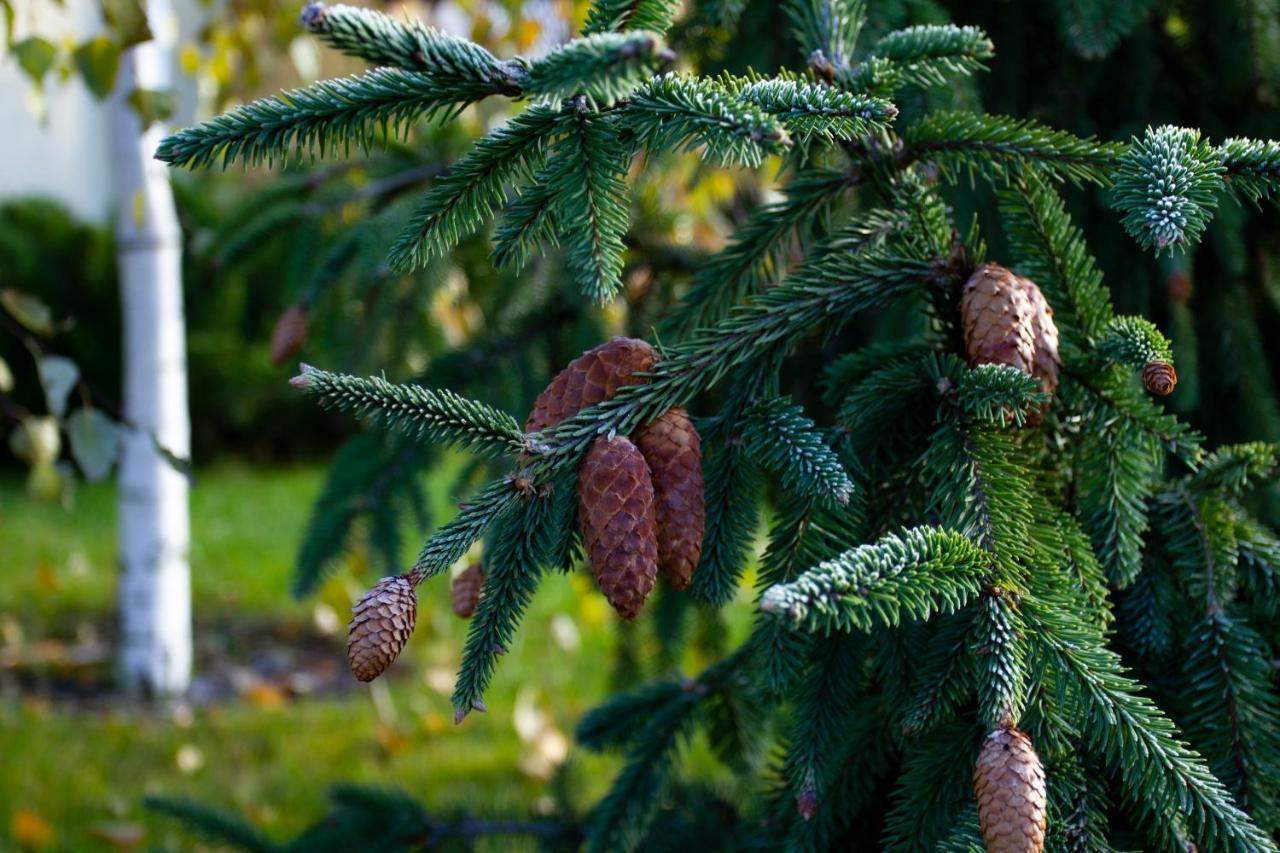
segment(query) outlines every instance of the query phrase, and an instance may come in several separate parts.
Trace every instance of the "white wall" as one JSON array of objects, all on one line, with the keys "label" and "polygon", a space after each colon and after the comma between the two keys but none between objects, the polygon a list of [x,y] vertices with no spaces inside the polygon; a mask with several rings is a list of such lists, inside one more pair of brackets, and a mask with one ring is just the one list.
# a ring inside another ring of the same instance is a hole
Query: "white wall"
[{"label": "white wall", "polygon": [[[51,196],[63,202],[79,218],[105,224],[110,216],[112,185],[108,105],[95,99],[77,75],[61,82],[53,72],[45,81],[43,122],[37,104],[40,98],[0,38],[0,199],[24,195]],[[58,45],[66,39],[75,44],[95,34],[100,26],[97,0],[66,0],[64,9],[52,0],[16,0],[15,41],[36,33]],[[181,9],[183,34],[192,33],[198,22],[196,0],[183,0],[175,5]],[[176,124],[185,124],[193,111],[194,86],[179,95],[180,109]]]}]

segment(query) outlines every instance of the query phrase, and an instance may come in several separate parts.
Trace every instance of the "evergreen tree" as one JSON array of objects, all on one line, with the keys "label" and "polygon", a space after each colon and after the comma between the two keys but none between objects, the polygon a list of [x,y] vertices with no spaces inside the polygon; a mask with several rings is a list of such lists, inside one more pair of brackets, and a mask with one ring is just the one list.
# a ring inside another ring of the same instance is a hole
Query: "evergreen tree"
[{"label": "evergreen tree", "polygon": [[[638,341],[603,344],[573,362],[535,402],[528,422],[444,386],[401,385],[305,367],[293,385],[316,401],[379,425],[367,439],[412,454],[417,442],[452,444],[509,465],[432,535],[403,579],[385,580],[361,602],[352,635],[362,677],[390,665],[412,627],[412,587],[446,571],[483,537],[487,564],[453,697],[458,722],[477,709],[544,571],[572,569],[586,558],[618,612],[631,616],[667,567],[669,453],[653,436],[700,436],[699,468],[684,471],[706,513],[690,585],[644,605],[660,621],[691,599],[709,621],[740,587],[759,528],[759,505],[771,506],[750,637],[701,672],[624,690],[583,718],[576,737],[585,748],[621,751],[625,762],[610,791],[582,821],[491,826],[433,817],[399,795],[341,790],[332,816],[294,843],[301,849],[428,845],[487,832],[531,832],[547,844],[608,850],[694,845],[811,849],[1276,849],[1280,708],[1272,685],[1280,540],[1256,491],[1274,481],[1280,449],[1263,441],[1212,445],[1151,397],[1175,390],[1174,345],[1146,318],[1120,314],[1062,191],[1101,187],[1112,218],[1095,230],[1127,232],[1139,248],[1163,258],[1193,252],[1218,212],[1269,201],[1280,187],[1280,144],[1163,124],[1110,143],[1022,119],[965,109],[965,80],[992,61],[995,46],[978,27],[928,23],[885,32],[853,0],[795,0],[786,6],[804,69],[698,76],[664,43],[753,12],[741,3],[699,3],[669,32],[677,5],[666,0],[597,0],[580,37],[535,60],[501,60],[466,40],[347,6],[309,6],[303,20],[322,40],[379,67],[256,102],[164,140],[157,156],[174,166],[275,162],[376,144],[422,118],[444,118],[491,96],[529,102],[432,184],[389,247],[392,267],[416,270],[495,218],[493,261],[517,268],[557,247],[582,296],[605,302],[623,290],[633,162],[696,147],[714,166],[754,168],[781,157],[785,195],[751,215],[721,252],[697,265],[650,347]],[[751,797],[720,810],[676,773],[683,745],[701,729],[724,759],[756,780]],[[1064,30],[1085,56],[1108,52],[1149,13],[1149,2],[1106,16],[1063,3]],[[390,488],[399,465],[371,447],[335,469],[333,496]],[[248,850],[272,845],[231,818],[172,801],[161,806]],[[320,533],[348,523],[316,517]]]}]

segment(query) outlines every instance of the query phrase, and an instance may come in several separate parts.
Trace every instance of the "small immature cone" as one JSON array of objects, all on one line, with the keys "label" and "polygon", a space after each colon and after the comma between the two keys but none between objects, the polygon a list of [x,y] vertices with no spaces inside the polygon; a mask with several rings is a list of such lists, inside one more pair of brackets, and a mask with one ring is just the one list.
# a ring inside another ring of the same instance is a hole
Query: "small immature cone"
[{"label": "small immature cone", "polygon": [[1058,332],[1053,319],[1053,312],[1036,284],[998,264],[986,263],[977,268],[964,286],[960,306],[965,341],[970,365],[1001,364],[1012,366],[1040,379],[1043,390],[1052,397],[1058,384],[1060,365]]},{"label": "small immature cone", "polygon": [[305,344],[308,338],[308,308],[301,304],[295,304],[282,313],[277,320],[272,332],[270,344],[270,356],[272,364],[278,367],[291,360]]},{"label": "small immature cone", "polygon": [[976,762],[973,779],[981,829],[989,853],[1039,853],[1045,846],[1047,792],[1043,766],[1026,734],[1011,726],[995,729],[987,735]]},{"label": "small immature cone", "polygon": [[656,525],[659,570],[674,589],[684,589],[689,585],[701,554],[705,523],[704,485],[699,437],[684,408],[673,407],[651,423],[636,432],[633,439],[648,465],[652,478],[656,502]]},{"label": "small immature cone", "polygon": [[645,458],[632,442],[621,436],[609,439],[602,436],[594,441],[579,469],[579,515],[584,542],[593,573],[603,594],[623,619],[629,621],[639,614],[655,583],[657,570],[657,550],[654,488]]},{"label": "small immature cone", "polygon": [[621,387],[646,381],[636,375],[651,369],[655,361],[655,352],[649,344],[639,339],[617,337],[586,352],[568,365],[537,398],[525,424],[525,432],[538,432],[558,424],[590,406],[613,397]]},{"label": "small immature cone", "polygon": [[1162,361],[1150,361],[1144,367],[1142,373],[1143,386],[1150,392],[1162,396],[1167,396],[1175,390],[1177,383],[1177,376],[1172,364]]},{"label": "small immature cone", "polygon": [[451,589],[452,611],[460,618],[469,619],[474,613],[482,593],[484,578],[483,566],[479,563],[473,563],[453,579]]},{"label": "small immature cone", "polygon": [[385,671],[402,651],[414,629],[416,618],[416,594],[412,584],[406,576],[384,577],[356,603],[348,630],[348,661],[352,672],[359,681],[370,682]]}]

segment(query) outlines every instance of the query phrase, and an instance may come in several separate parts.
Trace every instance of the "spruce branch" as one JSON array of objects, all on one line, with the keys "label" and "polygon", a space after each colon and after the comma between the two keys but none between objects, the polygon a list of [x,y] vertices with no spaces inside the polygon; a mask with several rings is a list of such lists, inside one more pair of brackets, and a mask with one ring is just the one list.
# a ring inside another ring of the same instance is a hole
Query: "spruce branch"
[{"label": "spruce branch", "polygon": [[1150,321],[1142,317],[1122,316],[1111,319],[1097,343],[1097,350],[1100,355],[1114,362],[1132,368],[1140,369],[1148,363],[1157,361],[1168,363],[1173,363],[1172,344]]},{"label": "spruce branch", "polygon": [[360,75],[323,81],[246,104],[199,125],[181,130],[163,139],[154,156],[172,166],[199,168],[221,163],[224,168],[237,161],[250,165],[312,156],[322,158],[354,147],[368,149],[383,135],[403,135],[416,120],[453,115],[467,105],[502,91],[499,85],[490,81],[443,82],[426,75],[395,68],[377,68]]},{"label": "spruce branch", "polygon": [[622,115],[622,122],[650,151],[680,151],[703,147],[708,158],[716,164],[758,167],[766,157],[782,153],[791,143],[782,127],[766,112],[748,103],[742,103],[717,82],[671,73],[653,79],[632,95]]},{"label": "spruce branch", "polygon": [[531,179],[533,169],[542,163],[548,139],[560,123],[559,112],[536,104],[477,142],[469,153],[428,191],[392,246],[389,258],[392,267],[401,271],[413,271],[422,267],[433,258],[442,257],[463,237],[481,227],[490,217],[494,207],[505,200],[505,186],[514,181]]},{"label": "spruce branch", "polygon": [[1095,404],[1088,408],[1079,453],[1079,519],[1112,583],[1121,588],[1131,584],[1142,568],[1143,535],[1148,527],[1147,499],[1153,494],[1160,461],[1160,445],[1129,418],[1116,417],[1114,410],[1104,405]]},{"label": "spruce branch", "polygon": [[1107,55],[1119,44],[1122,39],[1147,19],[1156,0],[1060,0],[1053,4],[1060,28],[1067,37],[1068,42],[1078,55],[1087,59],[1098,59]]},{"label": "spruce branch", "polygon": [[951,77],[971,74],[986,69],[986,61],[994,57],[994,45],[982,29],[972,26],[938,25],[917,25],[889,33],[875,43],[863,63],[840,79],[842,85],[853,90],[889,94],[904,86],[932,87],[945,85]]},{"label": "spruce branch", "polygon": [[760,608],[805,631],[827,633],[836,630],[869,630],[878,625],[896,626],[904,620],[926,620],[935,612],[950,613],[978,594],[983,576],[989,569],[991,557],[959,533],[921,526],[904,532],[901,536],[890,534],[871,545],[863,545],[811,569],[794,582],[769,588],[761,599]]},{"label": "spruce branch", "polygon": [[649,31],[661,34],[669,28],[678,8],[677,0],[596,0],[588,13],[582,33],[587,36],[608,32],[617,32],[629,30]]},{"label": "spruce branch", "polygon": [[566,260],[584,294],[600,302],[606,301],[620,290],[624,250],[623,238],[628,226],[628,207],[627,188],[623,178],[625,171],[625,154],[614,125],[605,117],[578,111],[568,119],[565,135],[552,148],[547,178],[553,198],[555,219],[562,229],[561,236],[567,247]]},{"label": "spruce branch", "polygon": [[1240,810],[1200,757],[1178,738],[1173,722],[1146,697],[1138,692],[1138,684],[1126,674],[1118,656],[1103,645],[1100,638],[1066,607],[1024,599],[1023,615],[1028,627],[1034,630],[1034,642],[1044,650],[1049,665],[1078,690],[1084,717],[1079,729],[1090,748],[1102,755],[1125,786],[1126,799],[1148,813],[1154,827],[1168,836],[1172,832],[1166,815],[1183,815],[1199,841],[1240,851],[1277,850],[1275,843]]},{"label": "spruce branch", "polygon": [[1079,184],[1085,183],[1106,184],[1115,160],[1124,151],[1123,146],[1075,136],[1066,132],[1049,128],[1030,120],[962,112],[932,112],[908,129],[904,135],[906,146],[899,159],[906,164],[920,159],[932,163],[952,180],[966,174],[971,182],[977,174],[1002,184],[1008,182],[1020,167],[1035,166],[1054,179]]},{"label": "spruce branch", "polygon": [[508,648],[540,581],[542,564],[547,552],[546,541],[552,531],[547,529],[552,502],[549,495],[527,499],[499,520],[491,534],[486,552],[483,594],[470,623],[460,668],[452,698],[456,723],[460,723],[473,710],[486,711],[483,696],[497,666],[497,659]]},{"label": "spruce branch", "polygon": [[1028,681],[1026,645],[1022,638],[1025,632],[1016,608],[1009,595],[997,590],[986,593],[980,601],[973,625],[973,641],[978,660],[977,690],[981,717],[986,728],[991,729],[1019,721],[1027,701]]},{"label": "spruce branch", "polygon": [[909,737],[924,735],[933,730],[973,695],[976,688],[977,662],[979,658],[971,647],[970,633],[976,622],[975,612],[970,608],[936,620],[936,626],[913,681],[915,686],[902,715],[902,732]]},{"label": "spruce branch", "polygon": [[1186,681],[1192,688],[1186,724],[1187,735],[1206,756],[1219,780],[1232,790],[1238,804],[1263,825],[1274,830],[1278,817],[1276,795],[1271,782],[1280,770],[1280,705],[1271,686],[1273,669],[1267,641],[1243,622],[1216,608],[1209,611],[1195,631],[1187,637],[1183,669]]},{"label": "spruce branch", "polygon": [[759,402],[746,412],[741,432],[742,442],[760,465],[771,470],[781,478],[783,486],[800,494],[808,494],[833,500],[841,504],[847,504],[855,486],[840,461],[800,406],[791,405],[791,397],[772,397]]},{"label": "spruce branch", "polygon": [[737,231],[731,243],[696,269],[689,291],[673,313],[672,330],[684,336],[721,319],[730,306],[740,302],[773,275],[777,275],[796,233],[801,233],[830,208],[857,180],[850,173],[833,170],[809,168],[799,172],[786,190],[782,200],[758,208]]},{"label": "spruce branch", "polygon": [[[911,415],[921,413],[923,399],[936,400],[938,393],[937,363],[928,348],[916,341],[916,349],[897,351],[882,350],[879,354],[867,353],[875,366],[867,370],[851,360],[843,366],[859,373],[844,389],[844,398],[837,411],[837,422],[842,425],[854,447],[861,451],[895,439],[915,420]],[[958,370],[964,369],[957,359]]]},{"label": "spruce branch", "polygon": [[490,256],[494,266],[521,271],[543,242],[556,245],[558,228],[555,215],[555,196],[550,184],[550,173],[545,167],[535,174],[533,182],[522,190],[518,198],[513,201],[493,233],[493,249]]},{"label": "spruce branch", "polygon": [[714,447],[705,462],[705,492],[706,530],[701,557],[689,591],[695,598],[713,606],[721,606],[732,598],[742,573],[745,569],[752,537],[757,527],[759,511],[759,492],[763,485],[759,470],[745,452],[739,441],[730,435],[721,437],[713,446],[709,440],[703,447]]},{"label": "spruce branch", "polygon": [[311,512],[303,537],[297,548],[292,592],[298,599],[310,595],[350,548],[352,530],[358,519],[366,519],[370,549],[379,556],[387,574],[398,573],[401,558],[401,511],[416,503],[420,495],[419,475],[430,459],[426,448],[407,436],[372,430],[356,435],[339,449]]},{"label": "spruce branch", "polygon": [[861,31],[866,21],[866,10],[862,0],[789,0],[784,7],[802,47],[809,56],[812,65],[815,57],[821,57],[822,61],[838,68],[844,66],[851,60]]},{"label": "spruce branch", "polygon": [[1276,194],[1280,189],[1280,142],[1273,140],[1262,141],[1243,138],[1230,138],[1223,143],[1219,150],[1228,188],[1238,195],[1250,200],[1255,204]]},{"label": "spruce branch", "polygon": [[400,432],[422,441],[451,444],[489,455],[521,452],[526,446],[521,427],[510,415],[479,402],[464,398],[446,389],[430,389],[419,386],[394,384],[378,377],[362,378],[326,371],[303,365],[301,374],[290,381],[292,386],[318,401],[322,407],[353,412],[358,418],[369,418],[384,428]]},{"label": "spruce branch", "polygon": [[756,362],[766,353],[783,352],[824,320],[837,330],[859,312],[887,305],[907,293],[952,285],[954,272],[942,263],[892,253],[891,245],[882,250],[832,257],[800,277],[771,289],[747,305],[741,306],[713,328],[700,331],[687,340],[668,349],[664,358],[653,367],[648,384],[624,387],[613,399],[590,407],[541,435],[540,465],[553,467],[577,460],[596,436],[613,430],[624,435],[675,405],[682,405],[701,390],[716,384],[735,368]]},{"label": "spruce branch", "polygon": [[788,733],[784,771],[802,820],[811,819],[819,804],[831,796],[834,778],[848,753],[847,733],[853,721],[850,716],[855,712],[868,710],[859,700],[863,691],[863,667],[859,658],[866,654],[865,635],[838,633],[816,641],[803,680],[797,685]]},{"label": "spruce branch", "polygon": [[237,815],[184,798],[149,795],[143,799],[143,806],[148,811],[175,818],[210,842],[219,845],[230,845],[247,853],[274,853],[281,849],[248,820]]},{"label": "spruce branch", "polygon": [[899,775],[892,794],[893,804],[887,816],[880,842],[881,849],[895,853],[919,850],[934,850],[947,841],[967,815],[971,821],[977,815],[973,803],[972,769],[983,732],[976,719],[960,717],[905,745]]},{"label": "spruce branch", "polygon": [[328,6],[320,2],[312,2],[303,9],[301,20],[308,30],[345,54],[366,60],[373,65],[394,67],[424,74],[441,83],[493,83],[501,95],[518,96],[522,93],[521,84],[525,72],[523,59],[504,63],[483,47],[470,41],[450,35],[416,21],[402,23],[376,10],[340,4]]},{"label": "spruce branch", "polygon": [[1221,491],[1233,496],[1239,496],[1246,490],[1274,479],[1280,470],[1280,446],[1267,442],[1248,442],[1222,446],[1206,456],[1198,469],[1186,478],[1186,488],[1193,492]]},{"label": "spruce branch", "polygon": [[930,359],[934,366],[935,387],[940,387],[944,380],[951,383],[954,390],[953,400],[969,418],[997,426],[1022,425],[1048,402],[1048,397],[1043,391],[1040,380],[1016,368],[1005,365],[988,364],[966,369],[957,357],[949,356],[944,360]]},{"label": "spruce branch", "polygon": [[626,741],[627,747],[623,767],[605,796],[595,806],[590,817],[587,849],[596,853],[636,849],[659,809],[659,797],[673,767],[675,754],[689,735],[701,711],[718,697],[737,687],[739,672],[749,656],[742,649],[709,667],[695,678],[679,682],[677,691],[669,684],[640,689],[642,694],[631,701],[621,700],[611,711],[611,716],[620,717],[619,712],[645,711],[645,715],[632,717],[632,734]]},{"label": "spruce branch", "polygon": [[799,142],[806,142],[815,138],[827,141],[856,139],[884,129],[897,115],[898,109],[886,99],[848,92],[786,76],[743,81],[729,80],[729,90],[742,100],[755,105],[780,119]]},{"label": "spruce branch", "polygon": [[446,570],[461,558],[492,524],[504,518],[518,503],[518,491],[510,481],[504,478],[489,483],[468,501],[460,506],[458,514],[428,539],[408,574],[414,586]]},{"label": "spruce branch", "polygon": [[625,748],[636,738],[648,719],[689,692],[686,684],[679,681],[661,681],[643,685],[638,688],[617,695],[590,710],[579,722],[574,733],[575,741],[590,750],[599,752],[613,748]]},{"label": "spruce branch", "polygon": [[930,491],[929,508],[946,528],[963,533],[989,554],[990,571],[985,583],[1016,591],[1025,585],[1030,555],[1031,523],[1035,515],[1033,491],[1025,453],[1018,445],[1012,430],[996,428],[967,418],[959,411],[943,409],[943,416],[918,463]]},{"label": "spruce branch", "polygon": [[623,33],[600,33],[573,40],[554,49],[531,66],[525,87],[527,94],[542,96],[555,101],[581,95],[600,106],[609,105],[626,96],[663,64],[671,60],[673,55],[664,47],[660,36],[653,32],[634,31]]},{"label": "spruce branch", "polygon": [[1210,221],[1222,190],[1226,172],[1221,156],[1198,131],[1174,126],[1164,126],[1157,128],[1148,127],[1142,139],[1134,138],[1133,143],[1120,159],[1116,171],[1112,205],[1124,213],[1122,224],[1144,249],[1155,249],[1157,256],[1165,251],[1183,251],[1196,242]]},{"label": "spruce branch", "polygon": [[[862,501],[856,499],[845,505],[833,505],[810,496],[784,495],[777,508],[757,578],[757,588],[761,594],[771,586],[793,581],[808,567],[834,557],[858,544],[866,527],[866,519]],[[756,650],[756,656],[766,694],[780,698],[803,669],[813,641],[809,635],[788,630],[780,621],[759,612],[748,641]]]},{"label": "spruce branch", "polygon": [[1067,341],[1078,348],[1100,335],[1112,315],[1110,298],[1095,260],[1088,250],[1081,230],[1073,224],[1057,191],[1036,169],[1023,169],[1014,177],[1010,187],[1000,192],[999,208],[1011,248],[1022,272],[1038,284],[1055,310],[1054,319]]}]

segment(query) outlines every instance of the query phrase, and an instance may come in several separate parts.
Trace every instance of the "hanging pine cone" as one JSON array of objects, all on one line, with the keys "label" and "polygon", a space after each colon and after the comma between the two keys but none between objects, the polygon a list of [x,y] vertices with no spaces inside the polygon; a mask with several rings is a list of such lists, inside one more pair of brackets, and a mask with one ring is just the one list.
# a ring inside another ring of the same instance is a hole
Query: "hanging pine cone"
[{"label": "hanging pine cone", "polygon": [[552,383],[539,395],[525,424],[525,432],[537,432],[556,425],[590,406],[611,398],[621,387],[647,381],[635,375],[652,369],[656,355],[649,344],[641,340],[617,336],[609,341],[588,351],[573,361],[553,379]]},{"label": "hanging pine cone", "polygon": [[355,604],[348,630],[348,661],[352,672],[361,682],[370,682],[386,670],[401,652],[413,631],[416,619],[416,594],[412,584],[406,576],[384,577]]},{"label": "hanging pine cone", "polygon": [[987,736],[977,758],[973,778],[981,828],[989,853],[1040,853],[1045,843],[1047,794],[1043,766],[1026,734],[1011,726],[994,729]]},{"label": "hanging pine cone", "polygon": [[594,575],[603,594],[623,619],[629,621],[638,615],[655,583],[657,568],[657,552],[654,490],[648,467],[642,454],[629,439],[619,436],[612,439],[601,437],[594,441],[579,469],[579,516],[585,546]]},{"label": "hanging pine cone", "polygon": [[451,589],[451,600],[453,612],[460,618],[469,619],[474,613],[482,594],[484,579],[484,572],[481,563],[473,563],[453,579]]},{"label": "hanging pine cone", "polygon": [[1177,375],[1172,364],[1162,361],[1150,361],[1144,367],[1142,373],[1143,386],[1150,392],[1158,395],[1167,396],[1175,390],[1177,383]]},{"label": "hanging pine cone", "polygon": [[277,367],[281,366],[299,352],[308,339],[309,315],[308,308],[302,304],[295,304],[284,311],[277,320],[272,332],[270,344],[270,358],[273,365]]},{"label": "hanging pine cone", "polygon": [[977,268],[965,284],[960,304],[964,336],[970,364],[1002,364],[1012,366],[1040,379],[1043,391],[1052,396],[1057,386],[1061,362],[1058,350],[1058,333],[1052,317],[1053,312],[1036,284],[995,263],[986,263]]},{"label": "hanging pine cone", "polygon": [[689,585],[700,558],[705,524],[704,486],[701,459],[700,438],[684,409],[674,406],[653,422],[639,430],[633,437],[651,472],[656,503],[656,526],[659,570],[674,589],[684,589]]}]

